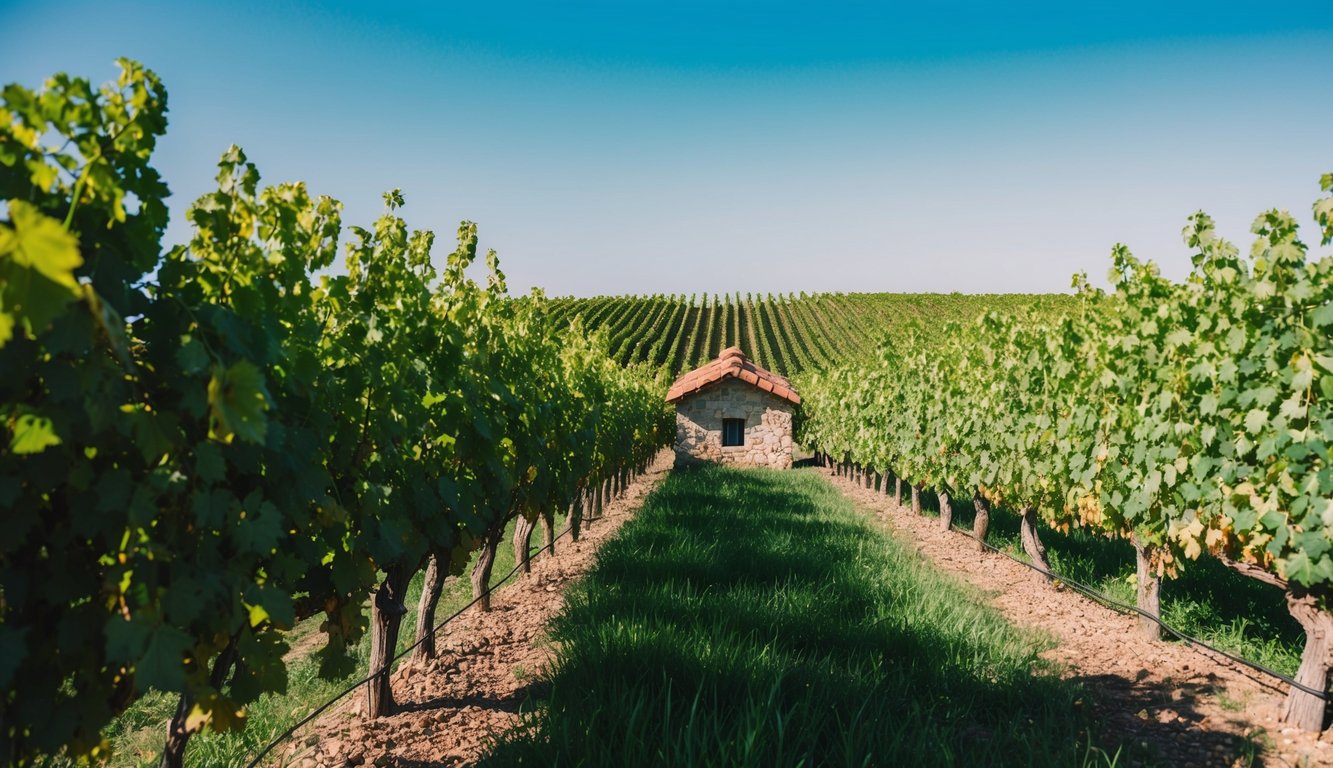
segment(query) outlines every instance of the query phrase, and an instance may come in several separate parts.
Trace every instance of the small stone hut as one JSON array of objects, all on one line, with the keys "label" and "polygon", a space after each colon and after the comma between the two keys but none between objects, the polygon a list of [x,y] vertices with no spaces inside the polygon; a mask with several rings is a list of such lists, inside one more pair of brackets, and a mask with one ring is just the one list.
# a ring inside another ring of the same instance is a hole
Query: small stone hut
[{"label": "small stone hut", "polygon": [[788,380],[757,366],[737,346],[724,349],[719,358],[678,378],[667,393],[667,401],[676,405],[676,464],[681,465],[703,461],[784,469],[792,467],[793,443],[793,409],[802,401]]}]

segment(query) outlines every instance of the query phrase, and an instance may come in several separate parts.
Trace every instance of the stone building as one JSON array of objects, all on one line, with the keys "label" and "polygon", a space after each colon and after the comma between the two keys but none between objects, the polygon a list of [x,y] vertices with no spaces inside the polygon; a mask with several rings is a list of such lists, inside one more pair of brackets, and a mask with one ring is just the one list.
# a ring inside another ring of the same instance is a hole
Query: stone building
[{"label": "stone building", "polygon": [[719,358],[678,378],[667,393],[667,401],[676,404],[677,433],[675,443],[676,463],[680,465],[703,461],[784,469],[791,467],[793,451],[792,437],[793,409],[802,401],[788,380],[755,365],[736,346],[724,349]]}]

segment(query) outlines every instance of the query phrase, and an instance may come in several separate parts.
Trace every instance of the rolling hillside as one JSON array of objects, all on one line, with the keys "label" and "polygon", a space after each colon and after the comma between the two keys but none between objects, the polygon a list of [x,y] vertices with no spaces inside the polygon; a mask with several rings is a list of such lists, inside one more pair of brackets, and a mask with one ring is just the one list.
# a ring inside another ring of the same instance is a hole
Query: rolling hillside
[{"label": "rolling hillside", "polygon": [[897,338],[914,325],[928,331],[951,321],[968,321],[990,310],[1061,311],[1073,306],[1073,297],[1058,294],[998,295],[871,293],[805,293],[780,295],[767,294],[616,296],[552,299],[554,316],[562,323],[581,317],[585,329],[609,328],[613,358],[624,364],[640,361],[668,368],[674,375],[715,357],[727,346],[738,345],[761,366],[788,376],[813,368],[824,368],[866,355],[885,337]]}]

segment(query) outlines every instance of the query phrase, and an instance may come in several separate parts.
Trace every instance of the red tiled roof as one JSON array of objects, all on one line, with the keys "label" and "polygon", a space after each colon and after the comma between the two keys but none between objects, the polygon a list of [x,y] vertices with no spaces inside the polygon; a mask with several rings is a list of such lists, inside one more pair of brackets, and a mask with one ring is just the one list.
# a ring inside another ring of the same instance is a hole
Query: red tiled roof
[{"label": "red tiled roof", "polygon": [[802,401],[788,380],[757,366],[737,347],[730,347],[722,351],[719,358],[681,376],[670,387],[666,398],[667,402],[675,402],[708,386],[729,377],[735,378],[797,405]]}]

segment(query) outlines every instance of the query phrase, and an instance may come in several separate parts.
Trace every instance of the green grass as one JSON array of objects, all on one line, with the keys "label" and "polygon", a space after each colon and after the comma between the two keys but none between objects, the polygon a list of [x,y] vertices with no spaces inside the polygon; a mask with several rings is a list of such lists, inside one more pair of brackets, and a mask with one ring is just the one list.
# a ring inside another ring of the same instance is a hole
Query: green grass
[{"label": "green grass", "polygon": [[1037,655],[1050,640],[1010,626],[971,589],[935,571],[877,527],[815,473],[708,468],[670,475],[614,540],[605,543],[589,576],[571,591],[566,608],[551,626],[558,657],[522,725],[497,740],[484,765],[675,766],[1072,765],[1114,762],[1092,747],[1078,685],[1060,680]]},{"label": "green grass", "polygon": [[[298,649],[289,663],[287,693],[266,695],[247,707],[247,725],[243,730],[224,733],[205,732],[192,738],[187,748],[186,765],[202,768],[243,768],[254,754],[307,714],[369,672],[369,635],[364,636],[357,648],[358,670],[353,676],[332,680],[320,679],[313,653],[324,640],[318,629],[323,616],[316,616],[299,623],[289,634],[288,643]],[[114,749],[109,765],[117,768],[156,765],[166,735],[166,727],[178,700],[176,696],[152,692],[138,700],[109,727],[106,734]],[[467,578],[448,580],[437,608],[437,623],[468,603],[473,598]],[[411,582],[406,600],[409,611],[403,620],[398,647],[401,651],[413,642],[422,578],[420,572]],[[514,525],[510,522],[493,566],[492,584],[513,569],[514,559],[510,539]],[[62,768],[72,763],[59,757],[51,763]],[[540,526],[533,536],[534,544],[541,544]],[[362,690],[348,696],[364,696]],[[557,518],[557,532],[563,521]],[[297,740],[306,737],[298,731]]]},{"label": "green grass", "polygon": [[[1289,675],[1296,674],[1304,641],[1303,631],[1287,611],[1282,590],[1244,576],[1206,556],[1182,564],[1178,578],[1163,580],[1161,590],[1162,619],[1173,627],[1217,647]],[[1077,528],[1065,534],[1044,527],[1038,530],[1055,574],[1085,584],[1119,602],[1135,604],[1135,554],[1127,541],[1111,540]],[[1019,518],[1002,510],[992,513],[988,539],[992,545],[1026,561],[1019,537]],[[975,512],[970,501],[954,501],[955,526],[970,531]],[[938,499],[932,494],[923,492],[923,513],[938,515]]]}]

